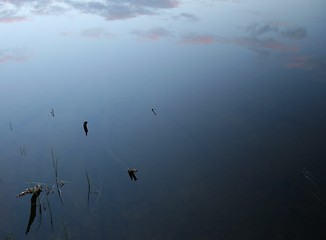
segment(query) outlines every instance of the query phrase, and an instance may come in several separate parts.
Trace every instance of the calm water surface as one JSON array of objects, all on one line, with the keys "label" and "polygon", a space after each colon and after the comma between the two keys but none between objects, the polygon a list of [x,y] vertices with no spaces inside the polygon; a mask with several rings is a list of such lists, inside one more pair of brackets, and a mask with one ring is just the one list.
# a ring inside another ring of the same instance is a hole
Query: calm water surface
[{"label": "calm water surface", "polygon": [[[192,1],[165,0],[151,1],[68,1],[0,1],[0,184],[2,191],[0,198],[0,239],[222,239],[269,239],[274,240],[325,239],[326,209],[326,155],[325,140],[326,78],[325,18],[326,4],[323,0],[305,1],[284,0],[281,4],[274,1],[214,0]],[[26,230],[30,218],[32,194],[16,197],[22,191],[38,184],[44,187],[36,202],[35,218],[27,235]],[[130,181],[127,168],[136,168],[138,181]],[[83,131],[83,121],[88,121],[88,136]],[[53,193],[46,194],[46,186],[53,187]],[[64,186],[56,185],[56,179],[63,181]]]}]

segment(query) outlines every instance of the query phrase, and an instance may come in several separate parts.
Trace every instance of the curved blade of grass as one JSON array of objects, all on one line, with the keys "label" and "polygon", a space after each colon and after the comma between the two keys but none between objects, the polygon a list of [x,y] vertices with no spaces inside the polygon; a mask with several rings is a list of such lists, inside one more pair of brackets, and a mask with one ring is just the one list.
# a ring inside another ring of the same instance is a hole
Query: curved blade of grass
[{"label": "curved blade of grass", "polygon": [[87,206],[89,207],[90,194],[90,190],[91,188],[89,176],[87,171],[85,168],[85,171],[87,179],[88,187],[87,202]]}]

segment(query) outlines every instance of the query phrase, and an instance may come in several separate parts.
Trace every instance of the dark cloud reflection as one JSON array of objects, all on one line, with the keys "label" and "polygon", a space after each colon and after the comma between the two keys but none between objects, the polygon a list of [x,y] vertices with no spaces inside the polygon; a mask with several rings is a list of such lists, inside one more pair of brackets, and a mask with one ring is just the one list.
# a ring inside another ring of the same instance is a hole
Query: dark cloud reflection
[{"label": "dark cloud reflection", "polygon": [[307,37],[307,33],[305,29],[301,28],[297,28],[295,29],[288,29],[284,31],[280,32],[280,34],[284,37],[292,39],[302,39],[306,37]]},{"label": "dark cloud reflection", "polygon": [[[47,1],[21,0],[23,1],[16,0],[8,2],[9,1],[0,0],[1,5],[8,5],[15,8],[14,12],[9,13],[10,17],[16,12],[17,12],[29,9],[31,13],[38,14],[45,14],[54,15],[61,14],[72,9],[79,11],[83,13],[94,14],[103,17],[108,20],[112,20],[132,18],[143,15],[151,15],[158,14],[159,10],[179,7],[179,1],[175,0],[160,0],[156,1],[146,0],[138,0],[134,1],[130,0],[124,0],[120,1],[116,0],[110,1],[73,1],[69,0],[61,1]],[[6,19],[6,13],[0,13],[0,19]]]}]

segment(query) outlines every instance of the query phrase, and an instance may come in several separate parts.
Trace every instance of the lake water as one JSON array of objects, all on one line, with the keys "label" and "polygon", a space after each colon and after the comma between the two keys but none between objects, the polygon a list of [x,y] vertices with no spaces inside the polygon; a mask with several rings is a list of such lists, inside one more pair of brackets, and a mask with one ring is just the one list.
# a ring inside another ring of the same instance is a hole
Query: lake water
[{"label": "lake water", "polygon": [[[221,239],[272,239],[324,239],[326,219],[326,153],[325,142],[326,128],[325,39],[323,24],[325,17],[326,3],[317,0],[313,2],[287,0],[282,4],[271,1],[175,1],[169,0],[145,1],[0,1],[0,107],[1,111],[0,134],[0,216],[0,239]],[[35,217],[28,233],[26,231],[33,208],[31,202],[33,194],[17,197],[24,189],[38,185],[43,186],[36,202]],[[135,168],[138,181],[132,181],[128,175],[127,168]],[[84,134],[83,121],[88,121],[88,136]],[[47,195],[45,187],[50,187],[53,191]]]}]

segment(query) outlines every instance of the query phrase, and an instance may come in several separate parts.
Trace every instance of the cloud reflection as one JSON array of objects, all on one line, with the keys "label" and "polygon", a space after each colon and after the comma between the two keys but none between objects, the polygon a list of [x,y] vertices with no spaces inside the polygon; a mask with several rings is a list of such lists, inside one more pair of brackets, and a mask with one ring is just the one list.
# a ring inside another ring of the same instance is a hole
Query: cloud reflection
[{"label": "cloud reflection", "polygon": [[29,20],[25,17],[1,17],[0,19],[0,23],[10,23],[21,22]]},{"label": "cloud reflection", "polygon": [[22,62],[27,60],[31,57],[30,56],[24,49],[0,49],[0,64],[1,64],[9,62]]},{"label": "cloud reflection", "polygon": [[[0,23],[10,23],[26,21],[29,20],[24,16],[20,16],[17,11],[10,9],[11,10],[6,10],[2,9],[1,11],[0,9]],[[0,3],[1,4],[0,7],[2,7],[4,6]]]},{"label": "cloud reflection", "polygon": [[208,34],[188,33],[190,34],[183,35],[180,40],[179,43],[183,44],[187,44],[204,45],[209,45],[215,43],[216,40],[214,35]]},{"label": "cloud reflection", "polygon": [[200,19],[197,16],[189,13],[182,13],[174,17],[174,19],[179,20],[187,20],[193,22],[197,21]]},{"label": "cloud reflection", "polygon": [[156,28],[153,28],[147,31],[137,30],[133,30],[131,33],[141,38],[151,40],[158,40],[164,38],[173,36],[173,34],[168,30],[164,28],[160,27]]},{"label": "cloud reflection", "polygon": [[273,35],[277,34],[282,37],[291,39],[298,40],[305,38],[307,35],[306,29],[302,28],[284,28],[287,24],[279,22],[273,22],[269,23],[266,23],[262,24],[256,23],[249,25],[246,29],[246,30],[251,36],[256,38],[268,35]]},{"label": "cloud reflection", "polygon": [[316,71],[320,72],[324,75],[326,75],[326,59],[324,58],[315,58],[303,55],[297,55],[299,56],[294,56],[290,58],[286,65],[287,68],[292,69],[298,69],[306,71]]},{"label": "cloud reflection", "polygon": [[281,34],[284,38],[285,37],[292,39],[297,39],[297,40],[305,38],[307,35],[306,30],[302,28],[298,28],[294,29],[288,29],[285,31],[281,32]]},{"label": "cloud reflection", "polygon": [[289,52],[298,51],[298,47],[285,44],[273,38],[261,39],[249,37],[240,37],[233,40],[234,44],[247,47],[251,50],[255,51],[257,53],[262,52],[259,50],[272,50],[276,51]]},{"label": "cloud reflection", "polygon": [[56,15],[64,13],[71,9],[84,13],[93,14],[103,17],[108,20],[128,19],[143,15],[153,15],[158,14],[160,10],[164,9],[175,8],[179,6],[179,1],[175,0],[109,0],[101,1],[97,0],[87,1],[76,1],[68,0],[54,1],[14,0],[10,1],[4,0],[0,0],[0,4],[14,9],[14,12],[30,12],[30,14],[51,15]]},{"label": "cloud reflection", "polygon": [[232,40],[230,42],[236,45],[246,47],[251,50],[261,59],[271,58],[273,52],[279,52],[291,54],[300,51],[300,46],[293,41],[286,41],[289,40],[300,40],[306,37],[308,32],[303,28],[289,28],[287,23],[281,22],[270,22],[268,23],[255,23],[251,24],[245,28],[246,35],[240,37],[236,37]]},{"label": "cloud reflection", "polygon": [[71,1],[67,0],[66,3],[70,6],[82,12],[95,14],[103,17],[108,20],[113,20],[133,18],[138,16],[145,15],[152,15],[157,14],[158,10],[163,9],[170,8],[174,8],[178,6],[179,2],[175,0],[158,0],[154,1],[150,0],[124,0],[102,1],[93,1],[89,2],[81,1]]},{"label": "cloud reflection", "polygon": [[[217,36],[215,32],[208,32],[204,33],[195,31],[185,32],[185,34],[162,27],[154,27],[147,30],[134,30],[130,33],[142,39],[156,41],[167,38],[179,44],[194,45],[204,45],[227,44],[248,49],[260,60],[264,60],[272,58],[276,54],[283,55],[282,58],[287,60],[286,67],[292,69],[320,69],[324,62],[315,58],[299,58],[301,47],[299,41],[305,39],[308,35],[307,31],[304,27],[292,26],[287,22],[277,21],[254,22],[243,28],[243,32],[232,36]],[[59,15],[72,11],[99,16],[106,20],[118,20],[134,18],[141,16],[157,15],[162,13],[165,9],[172,9],[180,7],[181,1],[177,0],[62,0],[56,1],[46,0],[42,1],[28,0],[0,0],[0,23],[14,23],[28,21],[34,15]],[[112,38],[113,34],[108,32],[102,28],[89,28],[80,33],[81,37],[94,39],[105,38]],[[0,50],[0,63],[26,60],[28,57],[24,55],[15,53],[13,50]],[[181,11],[172,15],[171,18],[177,21],[186,21],[200,25],[199,17],[195,14],[185,11]],[[201,0],[199,4],[212,4],[215,2],[240,2],[235,0],[221,0],[209,1]],[[74,35],[71,32],[62,32],[61,35],[66,37]],[[251,14],[260,15],[260,11],[248,10]]]}]

